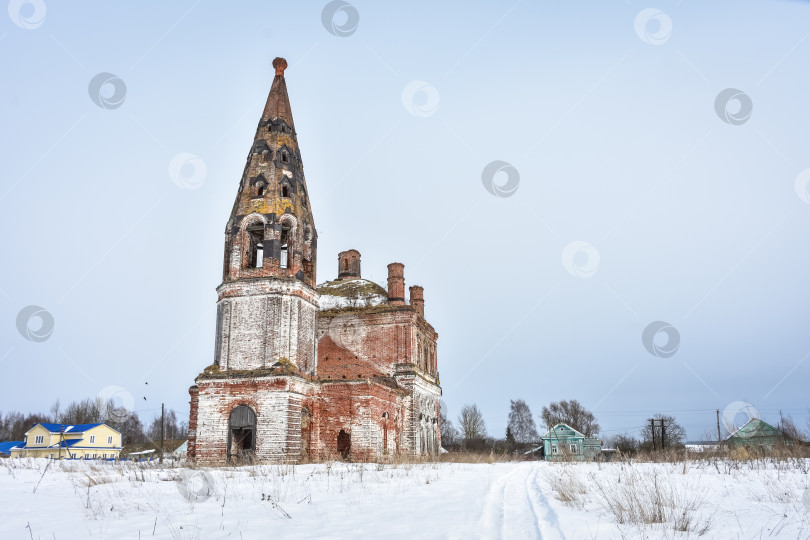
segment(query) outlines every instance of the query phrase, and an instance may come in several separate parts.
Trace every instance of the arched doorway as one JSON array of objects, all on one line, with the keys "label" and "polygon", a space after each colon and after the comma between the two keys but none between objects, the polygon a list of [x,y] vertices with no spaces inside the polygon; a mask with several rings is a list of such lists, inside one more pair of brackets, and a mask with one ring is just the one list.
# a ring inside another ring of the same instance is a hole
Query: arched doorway
[{"label": "arched doorway", "polygon": [[338,435],[337,440],[337,450],[342,459],[349,459],[350,455],[351,443],[350,436],[348,433],[341,429]]},{"label": "arched doorway", "polygon": [[231,412],[229,420],[228,445],[228,458],[233,460],[242,461],[248,461],[252,460],[255,454],[256,442],[256,414],[248,405],[240,405]]}]

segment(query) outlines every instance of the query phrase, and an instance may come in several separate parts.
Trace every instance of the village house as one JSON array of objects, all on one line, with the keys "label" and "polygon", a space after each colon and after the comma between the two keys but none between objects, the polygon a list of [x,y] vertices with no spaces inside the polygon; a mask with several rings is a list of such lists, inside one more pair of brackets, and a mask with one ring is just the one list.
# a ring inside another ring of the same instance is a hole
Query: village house
[{"label": "village house", "polygon": [[15,446],[11,451],[11,458],[28,457],[62,459],[118,459],[121,448],[121,433],[102,423],[73,425],[67,424],[38,423],[25,433],[25,440],[22,445]]},{"label": "village house", "polygon": [[395,262],[388,265],[387,289],[361,277],[361,253],[352,249],[339,253],[336,279],[317,285],[317,233],[285,80],[286,60],[274,59],[275,76],[246,161],[233,207],[225,228],[223,280],[218,290],[214,362],[196,378],[190,392],[188,458],[201,463],[250,462],[295,462],[334,458],[369,461],[382,460],[396,454],[436,455],[441,447],[439,400],[441,395],[437,358],[437,332],[425,319],[424,289],[418,285],[405,289],[404,264]]},{"label": "village house", "polygon": [[603,442],[598,439],[588,437],[564,423],[559,423],[548,430],[542,438],[544,459],[551,461],[591,461],[601,454]]},{"label": "village house", "polygon": [[731,449],[742,447],[757,447],[764,450],[770,450],[777,446],[782,446],[791,443],[790,439],[778,429],[763,421],[757,418],[752,418],[744,425],[731,434],[726,441],[727,446]]}]

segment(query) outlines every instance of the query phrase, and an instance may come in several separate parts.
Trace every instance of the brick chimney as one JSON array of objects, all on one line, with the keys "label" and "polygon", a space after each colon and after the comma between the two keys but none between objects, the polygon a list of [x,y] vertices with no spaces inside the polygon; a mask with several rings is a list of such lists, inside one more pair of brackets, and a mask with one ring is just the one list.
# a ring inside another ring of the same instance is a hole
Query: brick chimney
[{"label": "brick chimney", "polygon": [[338,254],[339,265],[338,274],[338,279],[340,280],[361,279],[361,255],[357,250],[351,249]]},{"label": "brick chimney", "polygon": [[395,262],[388,265],[388,303],[395,305],[405,305],[405,295],[404,264]]},{"label": "brick chimney", "polygon": [[410,298],[410,304],[413,309],[424,319],[424,290],[422,286],[415,285],[410,287],[409,286]]}]

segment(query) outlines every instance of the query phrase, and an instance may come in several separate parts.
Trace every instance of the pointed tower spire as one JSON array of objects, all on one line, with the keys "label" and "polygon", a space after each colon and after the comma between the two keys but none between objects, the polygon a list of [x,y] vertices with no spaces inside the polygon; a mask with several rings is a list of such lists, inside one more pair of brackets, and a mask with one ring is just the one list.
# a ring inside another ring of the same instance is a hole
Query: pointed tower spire
[{"label": "pointed tower spire", "polygon": [[272,63],[275,74],[247,161],[227,229],[224,280],[231,281],[246,277],[273,277],[296,278],[314,289],[316,282],[316,234],[284,74],[288,62],[282,58],[275,58]]},{"label": "pointed tower spire", "polygon": [[272,65],[275,70],[275,75],[260,122],[260,126],[275,119],[282,119],[290,128],[294,130],[294,124],[290,106],[288,93],[284,76],[284,72],[288,66],[287,61],[283,58],[278,57],[273,60]]}]

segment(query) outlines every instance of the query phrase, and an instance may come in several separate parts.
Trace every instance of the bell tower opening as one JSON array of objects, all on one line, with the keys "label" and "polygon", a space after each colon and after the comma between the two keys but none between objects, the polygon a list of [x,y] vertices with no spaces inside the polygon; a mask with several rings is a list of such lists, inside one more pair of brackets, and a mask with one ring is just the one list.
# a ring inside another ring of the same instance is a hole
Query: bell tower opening
[{"label": "bell tower opening", "polygon": [[283,225],[281,230],[280,243],[280,268],[285,269],[289,267],[289,256],[288,258],[289,250],[289,245],[291,240],[290,227],[287,225]]},{"label": "bell tower opening", "polygon": [[263,268],[264,250],[263,240],[264,232],[264,227],[262,223],[248,227],[247,232],[249,243],[249,247],[248,268]]}]

